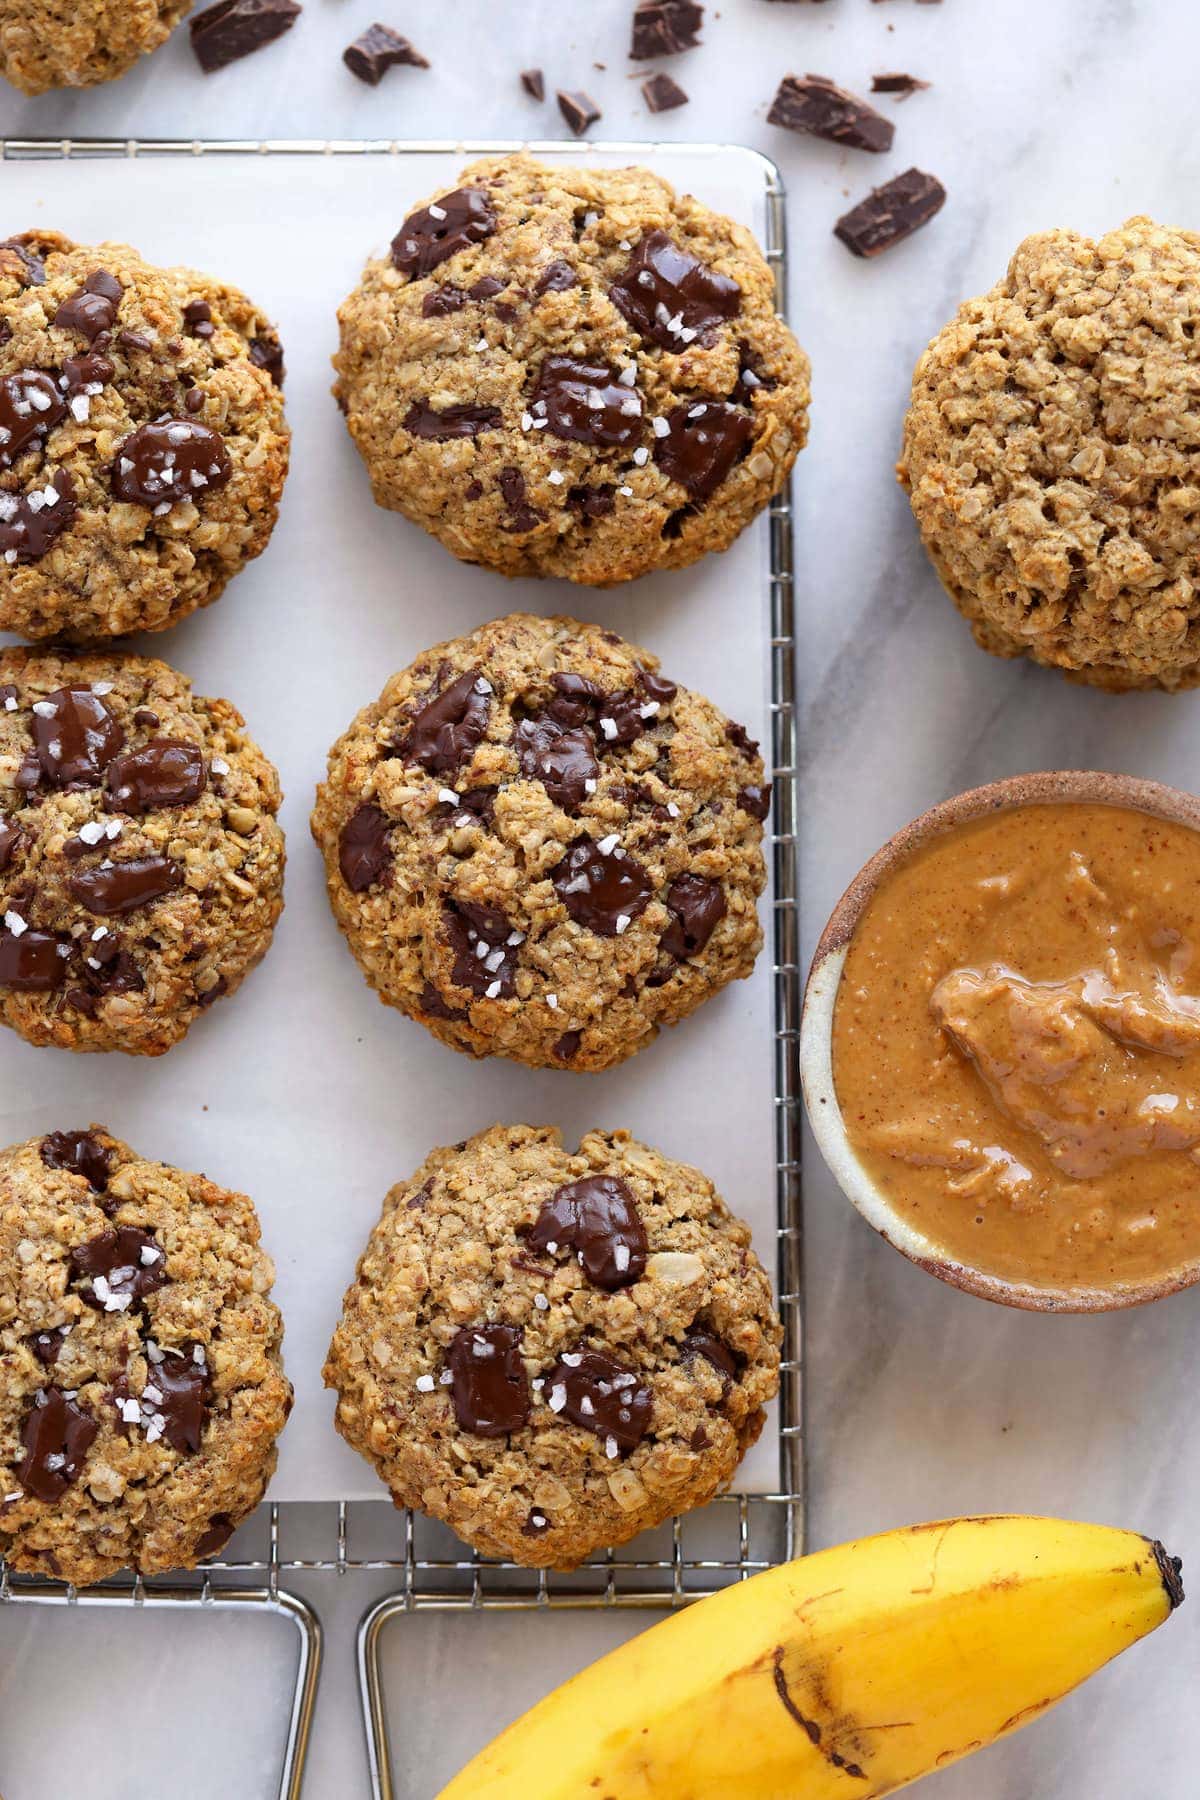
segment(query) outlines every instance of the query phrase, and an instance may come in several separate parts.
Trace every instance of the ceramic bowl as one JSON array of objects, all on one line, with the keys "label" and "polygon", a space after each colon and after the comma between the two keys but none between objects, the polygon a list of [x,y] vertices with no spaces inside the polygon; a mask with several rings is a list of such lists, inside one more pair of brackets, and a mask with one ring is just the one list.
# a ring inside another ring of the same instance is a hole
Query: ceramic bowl
[{"label": "ceramic bowl", "polygon": [[929,810],[892,837],[855,877],[833,912],[817,946],[806,989],[800,1040],[801,1076],[810,1123],[823,1156],[844,1194],[881,1236],[912,1261],[940,1279],[988,1300],[1035,1311],[1098,1312],[1145,1304],[1200,1281],[1200,1256],[1152,1280],[1113,1287],[1024,1285],[952,1257],[900,1215],[857,1158],[847,1136],[834,1087],[832,1064],[833,1023],[838,990],[849,944],[868,904],[890,872],[930,841],[963,824],[1003,809],[1045,802],[1103,803],[1128,807],[1200,830],[1200,798],[1151,781],[1101,772],[1059,771],[1017,776],[960,794]]}]

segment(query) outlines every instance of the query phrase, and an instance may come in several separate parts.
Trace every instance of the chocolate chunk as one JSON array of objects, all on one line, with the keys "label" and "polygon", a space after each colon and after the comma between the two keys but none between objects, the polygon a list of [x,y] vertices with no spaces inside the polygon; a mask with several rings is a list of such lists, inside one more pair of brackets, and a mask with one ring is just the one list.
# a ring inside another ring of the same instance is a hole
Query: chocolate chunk
[{"label": "chocolate chunk", "polygon": [[452,1376],[451,1395],[456,1419],[461,1430],[484,1437],[503,1437],[526,1426],[530,1410],[530,1388],[521,1354],[522,1332],[516,1327],[499,1324],[462,1327],[451,1340],[446,1362]]},{"label": "chocolate chunk", "polygon": [[763,785],[752,784],[738,790],[737,798],[739,806],[753,817],[761,821],[766,820],[771,804],[771,783]]},{"label": "chocolate chunk", "polygon": [[14,778],[16,789],[27,793],[32,792],[40,786],[42,775],[41,768],[35,751],[31,747],[24,755]]},{"label": "chocolate chunk", "polygon": [[748,448],[755,430],[750,414],[722,400],[677,405],[667,414],[668,434],[655,440],[654,459],[669,478],[680,483],[695,502],[706,501],[725,479]]},{"label": "chocolate chunk", "polygon": [[196,800],[204,790],[207,778],[205,760],[196,744],[156,737],[139,748],[115,757],[108,766],[106,781],[109,808],[132,814],[144,813],[159,808],[183,805]]},{"label": "chocolate chunk", "polygon": [[500,470],[498,478],[499,489],[510,516],[501,523],[501,529],[510,532],[529,532],[546,516],[527,503],[525,478],[521,471],[514,466],[506,466]]},{"label": "chocolate chunk", "polygon": [[677,684],[657,672],[639,666],[638,677],[640,685],[650,700],[665,705],[674,699],[678,691]]},{"label": "chocolate chunk", "polygon": [[179,888],[183,883],[183,870],[169,858],[151,855],[92,869],[70,877],[68,887],[73,897],[91,913],[104,915],[122,915],[143,907]]},{"label": "chocolate chunk", "polygon": [[145,729],[158,729],[161,723],[159,715],[150,708],[140,707],[134,711],[133,718],[134,724]]},{"label": "chocolate chunk", "polygon": [[534,1537],[543,1535],[551,1526],[551,1522],[548,1516],[536,1507],[530,1510],[522,1527],[522,1535]]},{"label": "chocolate chunk", "polygon": [[468,296],[462,289],[452,284],[444,284],[429,291],[423,296],[421,309],[423,317],[440,317],[454,313],[462,309],[467,303]]},{"label": "chocolate chunk", "polygon": [[710,342],[717,326],[741,312],[741,290],[735,281],[709,268],[677,244],[662,230],[654,229],[641,237],[624,272],[609,290],[610,298],[632,326],[644,337],[666,349],[680,351],[695,340]]},{"label": "chocolate chunk", "polygon": [[857,257],[872,258],[906,238],[934,217],[945,203],[946,191],[938,179],[913,167],[875,190],[863,201],[840,218],[834,228],[835,234]]},{"label": "chocolate chunk", "polygon": [[149,1437],[161,1420],[160,1435],[180,1454],[199,1452],[211,1391],[211,1378],[202,1347],[188,1341],[178,1350],[160,1349],[161,1360],[149,1359],[146,1381],[141,1398],[142,1416]]},{"label": "chocolate chunk", "polygon": [[759,743],[751,737],[743,725],[734,720],[726,720],[725,733],[727,739],[748,758],[758,757]]},{"label": "chocolate chunk", "polygon": [[235,1521],[227,1514],[219,1513],[212,1516],[206,1529],[194,1545],[194,1554],[197,1559],[204,1559],[215,1555],[226,1545],[236,1529]]},{"label": "chocolate chunk", "polygon": [[931,84],[908,73],[896,72],[876,74],[872,80],[872,92],[895,95],[900,99],[906,98],[918,91],[927,90]]},{"label": "chocolate chunk", "polygon": [[395,745],[395,752],[433,773],[453,772],[469,760],[485,734],[491,710],[491,687],[479,670],[469,670],[425,703],[412,719],[408,731]]},{"label": "chocolate chunk", "polygon": [[543,359],[530,401],[531,414],[548,419],[548,430],[560,439],[598,446],[622,447],[635,444],[643,434],[644,425],[641,396],[635,388],[623,384],[614,370],[606,364],[585,362],[570,356],[552,355]]},{"label": "chocolate chunk", "polygon": [[0,380],[0,468],[9,468],[20,454],[34,442],[44,445],[47,433],[65,417],[66,406],[56,382],[48,375],[38,370],[25,369]]},{"label": "chocolate chunk", "polygon": [[286,370],[283,349],[280,339],[272,331],[251,339],[249,346],[249,358],[252,364],[266,372],[276,387],[282,388],[285,382]]},{"label": "chocolate chunk", "polygon": [[630,744],[647,729],[649,719],[654,717],[658,705],[650,705],[647,716],[643,718],[643,707],[647,705],[639,688],[606,692],[588,679],[569,672],[557,672],[550,677],[555,696],[547,709],[551,717],[564,725],[575,726],[593,718],[598,729],[600,748]]},{"label": "chocolate chunk", "polygon": [[97,1309],[112,1312],[122,1311],[168,1284],[165,1254],[152,1233],[128,1224],[108,1229],[70,1251],[71,1277],[86,1302]]},{"label": "chocolate chunk", "polygon": [[894,124],[865,101],[842,89],[825,77],[809,74],[802,78],[789,75],[782,80],[767,117],[769,123],[849,147],[877,153],[889,151],[894,137]]},{"label": "chocolate chunk", "polygon": [[651,878],[639,862],[619,849],[607,850],[590,838],[578,839],[552,872],[552,882],[571,919],[600,936],[620,936],[630,922],[644,911],[654,892]]},{"label": "chocolate chunk", "polygon": [[671,882],[666,895],[666,903],[673,916],[660,941],[661,947],[679,962],[700,953],[707,944],[716,926],[726,913],[728,904],[722,883],[693,874],[683,874]]},{"label": "chocolate chunk", "polygon": [[594,740],[586,730],[566,729],[550,716],[543,715],[519,721],[513,739],[522,775],[541,782],[551,800],[569,814],[576,813],[589,793],[594,791],[600,768],[595,752]]},{"label": "chocolate chunk", "polygon": [[492,298],[503,290],[505,283],[496,277],[488,275],[478,279],[467,291],[470,299],[478,302]]},{"label": "chocolate chunk", "polygon": [[702,26],[704,7],[693,0],[639,0],[633,13],[630,58],[636,60],[644,60],[677,53],[697,46],[697,34]]},{"label": "chocolate chunk", "polygon": [[110,931],[100,941],[89,944],[79,974],[80,984],[67,989],[63,1000],[92,1018],[96,1015],[98,1000],[109,995],[143,991],[145,986],[144,979],[132,956],[123,949],[118,938]]},{"label": "chocolate chunk", "polygon": [[520,72],[521,85],[528,96],[539,102],[545,101],[545,85],[543,71],[539,68],[532,68]]},{"label": "chocolate chunk", "polygon": [[582,521],[589,522],[610,514],[615,506],[615,486],[611,484],[581,484],[570,487],[567,493],[567,505],[577,513]]},{"label": "chocolate chunk", "polygon": [[391,260],[398,270],[412,277],[424,276],[461,250],[485,240],[494,232],[497,223],[496,214],[486,193],[482,189],[462,188],[445,195],[407,217],[391,245]]},{"label": "chocolate chunk", "polygon": [[46,275],[45,264],[41,256],[32,251],[19,237],[0,242],[0,275],[18,280],[22,286],[44,286]]},{"label": "chocolate chunk", "polygon": [[581,90],[571,91],[558,90],[556,96],[558,107],[563,118],[574,135],[578,137],[602,117],[602,113],[590,96]]},{"label": "chocolate chunk", "polygon": [[604,1441],[606,1450],[614,1460],[619,1453],[633,1451],[649,1429],[652,1404],[652,1391],[638,1382],[637,1375],[604,1351],[586,1349],[563,1354],[549,1371],[543,1392],[551,1409]]},{"label": "chocolate chunk", "polygon": [[568,1030],[557,1039],[553,1047],[553,1053],[558,1060],[566,1062],[573,1060],[579,1050],[582,1039],[582,1032],[578,1030]]},{"label": "chocolate chunk", "polygon": [[101,786],[109,762],[120,752],[125,740],[122,728],[102,697],[87,686],[58,689],[33,704],[32,728],[34,744],[42,775],[54,787],[75,789]]},{"label": "chocolate chunk", "polygon": [[643,83],[641,90],[649,111],[654,114],[677,108],[688,103],[689,95],[668,73],[660,71]]},{"label": "chocolate chunk", "polygon": [[535,284],[534,291],[539,297],[547,292],[558,292],[567,291],[579,284],[576,272],[569,263],[561,259],[554,259],[545,266]]},{"label": "chocolate chunk", "polygon": [[354,892],[366,891],[391,868],[392,858],[389,839],[392,822],[385,813],[373,805],[365,804],[359,806],[343,826],[339,841],[339,866],[346,885]]},{"label": "chocolate chunk", "polygon": [[64,360],[62,374],[67,392],[72,395],[83,394],[90,396],[100,391],[113,377],[115,369],[109,358],[96,352],[90,352],[80,357],[69,357]]},{"label": "chocolate chunk", "polygon": [[[514,931],[507,917],[497,909],[463,901],[448,901],[443,909],[446,935],[455,956],[451,978],[457,986],[466,988],[478,997],[492,999],[512,997],[517,961],[516,953],[522,934]],[[509,942],[515,936],[518,944]]]},{"label": "chocolate chunk", "polygon": [[543,1205],[527,1236],[531,1247],[554,1254],[561,1250],[575,1252],[587,1278],[596,1286],[612,1291],[637,1281],[645,1271],[647,1240],[634,1195],[624,1180],[614,1176],[596,1175],[562,1186]]},{"label": "chocolate chunk", "polygon": [[777,387],[777,381],[765,372],[760,365],[756,363],[748,346],[742,343],[739,347],[739,370],[738,381],[735,393],[742,397],[759,389],[770,391]]},{"label": "chocolate chunk", "polygon": [[205,73],[215,72],[271,43],[291,29],[303,9],[297,0],[217,0],[217,4],[194,16],[190,22],[191,45],[198,62]]},{"label": "chocolate chunk", "polygon": [[0,872],[7,870],[22,838],[21,829],[7,822],[1,822],[0,827]]},{"label": "chocolate chunk", "polygon": [[90,343],[113,329],[123,292],[121,284],[106,270],[98,270],[88,275],[82,287],[58,307],[52,322],[57,327],[78,332]]},{"label": "chocolate chunk", "polygon": [[17,1481],[31,1497],[49,1503],[59,1500],[79,1474],[87,1454],[99,1431],[98,1422],[55,1386],[42,1390],[42,1400],[31,1409],[23,1422],[22,1439],[25,1455],[17,1471]]},{"label": "chocolate chunk", "polygon": [[403,421],[404,428],[417,437],[439,441],[475,436],[484,431],[498,428],[503,421],[499,408],[467,404],[451,406],[439,412],[426,401],[414,402]]},{"label": "chocolate chunk", "polygon": [[57,1361],[67,1334],[67,1327],[61,1326],[35,1332],[27,1341],[34,1356],[45,1367],[52,1367]]},{"label": "chocolate chunk", "polygon": [[232,476],[232,464],[223,438],[219,432],[194,420],[164,417],[135,429],[120,445],[112,474],[112,489],[117,499],[158,509],[186,500],[195,500],[208,491],[225,485]]},{"label": "chocolate chunk", "polygon": [[685,1334],[680,1347],[680,1361],[689,1362],[699,1356],[708,1362],[728,1385],[737,1379],[738,1367],[734,1354],[722,1340],[702,1327],[694,1327]]},{"label": "chocolate chunk", "polygon": [[66,958],[59,954],[61,945],[55,936],[29,928],[17,935],[6,929],[0,932],[0,988],[6,987],[21,992],[47,992],[56,989],[64,979]]},{"label": "chocolate chunk", "polygon": [[202,298],[188,302],[183,309],[183,321],[188,334],[200,340],[212,339],[215,331],[210,304]]},{"label": "chocolate chunk", "polygon": [[468,1015],[462,1010],[449,1005],[438,991],[431,983],[425,982],[419,1002],[419,1007],[422,1012],[429,1016],[446,1020],[460,1020]]},{"label": "chocolate chunk", "polygon": [[125,328],[118,333],[117,342],[121,347],[138,352],[151,350],[153,346],[153,340],[145,334]]},{"label": "chocolate chunk", "polygon": [[430,64],[405,37],[383,24],[374,23],[345,49],[342,60],[353,74],[368,85],[377,86],[389,68],[402,65],[428,69]]},{"label": "chocolate chunk", "polygon": [[77,514],[74,483],[66,469],[59,469],[46,485],[24,496],[0,491],[0,553],[8,563],[28,563],[40,560],[51,548],[60,536],[74,524]]},{"label": "chocolate chunk", "polygon": [[47,1167],[63,1170],[84,1177],[94,1192],[105,1192],[111,1171],[114,1152],[89,1130],[54,1132],[43,1138],[40,1148],[41,1159]]}]

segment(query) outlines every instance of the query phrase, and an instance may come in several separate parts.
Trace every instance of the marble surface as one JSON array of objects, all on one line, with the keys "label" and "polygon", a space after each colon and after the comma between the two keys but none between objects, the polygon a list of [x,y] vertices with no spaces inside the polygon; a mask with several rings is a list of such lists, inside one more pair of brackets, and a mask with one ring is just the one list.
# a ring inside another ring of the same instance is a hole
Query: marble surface
[{"label": "marble surface", "polygon": [[[1200,155],[1192,121],[1198,26],[1191,0],[1042,0],[790,4],[729,0],[711,8],[704,47],[665,64],[694,97],[688,108],[650,120],[624,57],[628,0],[588,5],[411,0],[384,10],[436,63],[431,72],[396,71],[376,93],[357,87],[336,63],[341,46],[377,14],[370,0],[313,0],[289,41],[205,84],[181,37],[124,84],[91,96],[0,102],[0,129],[12,133],[342,136],[554,133],[555,117],[519,94],[515,70],[537,61],[553,84],[588,88],[604,108],[606,136],[740,139],[778,158],[791,192],[792,318],[815,363],[813,436],[798,473],[806,945],[810,947],[846,879],[890,831],[940,796],[998,774],[1064,764],[1110,767],[1200,786],[1200,696],[1107,698],[983,656],[938,590],[891,477],[909,371],[917,352],[962,296],[991,284],[1023,234],[1060,223],[1097,231],[1137,210],[1194,226]],[[1193,1368],[1200,1348],[1200,1303],[1195,1294],[1107,1320],[1041,1319],[1006,1313],[943,1288],[874,1239],[811,1156],[806,1181],[811,1541],[819,1545],[910,1520],[975,1510],[1041,1510],[1140,1526],[1189,1559],[1200,1555],[1196,1491],[1200,1460]],[[1200,1647],[1200,1614],[1189,1608],[1042,1723],[925,1785],[932,1800],[1191,1800],[1200,1735],[1189,1683]],[[390,1707],[404,1763],[399,1792],[424,1800],[454,1757],[613,1637],[614,1620],[489,1619],[479,1636],[461,1619],[429,1618],[397,1626],[386,1650]],[[896,108],[896,152],[877,160],[790,138],[764,123],[775,81],[787,70],[818,70],[862,91],[875,71],[907,68],[935,85]],[[363,1791],[350,1662],[351,1625],[381,1583],[354,1575],[318,1590],[330,1648],[308,1791],[324,1800]],[[943,215],[920,236],[872,266],[854,263],[828,233],[835,214],[884,175],[913,163],[939,173],[952,195]],[[13,1671],[27,1654],[51,1675],[59,1653],[47,1623],[0,1621],[0,1784],[9,1800],[40,1795],[36,1755],[6,1772],[18,1714]],[[124,1675],[124,1693],[178,1698],[187,1648],[148,1644],[133,1622],[105,1634],[105,1661]],[[262,1706],[238,1712],[238,1794],[257,1795],[264,1736],[278,1725],[277,1697],[264,1672]],[[155,1791],[111,1758],[91,1759],[75,1791],[91,1800]],[[208,1800],[225,1745],[216,1734],[204,1757],[175,1760],[176,1800]],[[220,1653],[188,1671],[189,1704],[213,1718],[228,1665]]]}]

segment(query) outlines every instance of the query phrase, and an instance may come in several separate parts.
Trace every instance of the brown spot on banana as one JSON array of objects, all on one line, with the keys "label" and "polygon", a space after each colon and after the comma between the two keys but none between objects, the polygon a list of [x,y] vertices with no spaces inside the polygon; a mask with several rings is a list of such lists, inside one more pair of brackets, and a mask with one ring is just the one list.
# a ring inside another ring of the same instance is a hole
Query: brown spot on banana
[{"label": "brown spot on banana", "polygon": [[867,1775],[861,1766],[845,1758],[831,1745],[825,1745],[821,1726],[816,1720],[805,1716],[792,1698],[784,1671],[784,1648],[776,1645],[773,1654],[773,1679],[776,1692],[786,1711],[804,1731],[813,1745],[831,1766],[856,1779],[867,1780]]},{"label": "brown spot on banana", "polygon": [[1168,1555],[1160,1541],[1154,1539],[1150,1544],[1150,1549],[1162,1580],[1172,1611],[1182,1604],[1185,1596],[1181,1575],[1182,1567],[1182,1559]]}]

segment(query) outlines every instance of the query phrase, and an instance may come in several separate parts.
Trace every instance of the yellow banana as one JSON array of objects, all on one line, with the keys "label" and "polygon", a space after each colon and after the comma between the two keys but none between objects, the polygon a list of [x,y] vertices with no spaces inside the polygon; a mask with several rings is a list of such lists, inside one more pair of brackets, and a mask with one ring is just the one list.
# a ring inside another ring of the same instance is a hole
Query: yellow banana
[{"label": "yellow banana", "polygon": [[1178,1566],[1158,1544],[1129,1531],[1015,1515],[971,1518],[911,1527],[811,1555],[719,1592],[631,1640],[544,1699],[482,1752],[443,1791],[441,1800],[801,1800],[874,1800],[982,1746],[1039,1715],[1100,1666],[1161,1623],[1183,1598]]}]

